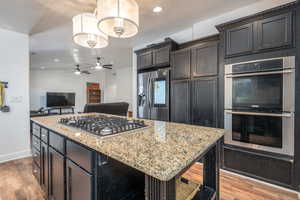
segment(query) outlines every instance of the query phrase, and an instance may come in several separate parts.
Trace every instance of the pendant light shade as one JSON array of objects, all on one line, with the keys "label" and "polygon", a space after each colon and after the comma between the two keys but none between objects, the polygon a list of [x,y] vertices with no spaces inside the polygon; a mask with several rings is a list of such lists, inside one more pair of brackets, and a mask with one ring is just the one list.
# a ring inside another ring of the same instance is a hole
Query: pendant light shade
[{"label": "pendant light shade", "polygon": [[93,14],[89,13],[84,13],[73,17],[73,39],[75,43],[81,46],[89,48],[103,48],[107,46],[108,46],[108,36],[101,32],[97,27],[97,25],[99,21]]},{"label": "pendant light shade", "polygon": [[97,12],[99,21],[98,26],[99,30],[108,35],[113,37],[122,38],[128,38],[133,36],[138,33],[139,23],[139,9],[138,5],[135,0],[98,0],[97,5]]}]

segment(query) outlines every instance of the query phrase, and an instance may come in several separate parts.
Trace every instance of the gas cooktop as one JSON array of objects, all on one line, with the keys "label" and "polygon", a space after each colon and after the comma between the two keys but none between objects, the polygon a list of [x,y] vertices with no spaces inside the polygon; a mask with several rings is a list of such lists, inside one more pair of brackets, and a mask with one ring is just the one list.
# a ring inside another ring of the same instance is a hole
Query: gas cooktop
[{"label": "gas cooktop", "polygon": [[110,136],[116,135],[127,131],[130,131],[146,127],[146,126],[143,120],[130,120],[125,118],[112,116],[98,115],[94,115],[96,116],[74,116],[60,119],[59,123],[75,128],[79,128],[80,129],[88,132],[92,134],[97,135],[101,137]]}]

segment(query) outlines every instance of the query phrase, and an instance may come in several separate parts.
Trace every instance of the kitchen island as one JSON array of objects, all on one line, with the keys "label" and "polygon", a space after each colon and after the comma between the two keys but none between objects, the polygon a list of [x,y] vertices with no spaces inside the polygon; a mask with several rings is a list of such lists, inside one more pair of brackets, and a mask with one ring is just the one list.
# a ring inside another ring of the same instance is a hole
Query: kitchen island
[{"label": "kitchen island", "polygon": [[[109,174],[120,176],[120,169],[127,168],[126,174],[130,174],[134,171],[136,175],[125,177],[127,185],[138,188],[142,187],[143,198],[147,200],[165,200],[186,199],[178,194],[181,189],[179,185],[186,182],[186,186],[190,182],[181,178],[184,172],[201,159],[203,163],[203,185],[196,188],[195,199],[219,199],[219,161],[220,147],[224,133],[223,129],[212,128],[165,122],[144,120],[146,127],[105,138],[94,135],[82,130],[66,126],[58,122],[63,117],[68,117],[68,115],[60,116],[38,117],[31,119],[31,136],[33,156],[33,171],[45,192],[45,196],[54,199],[62,199],[66,196],[68,200],[91,199],[118,199],[109,197],[102,194],[110,189],[103,190],[108,185],[113,185],[113,178],[104,179]],[[122,166],[112,171],[108,171],[109,162]],[[100,114],[91,113],[71,116],[96,116]],[[133,196],[123,199],[140,199],[141,196]],[[121,186],[119,178],[117,182],[113,187]],[[132,184],[132,180],[136,180],[139,184]],[[81,184],[75,185],[76,181]]]}]

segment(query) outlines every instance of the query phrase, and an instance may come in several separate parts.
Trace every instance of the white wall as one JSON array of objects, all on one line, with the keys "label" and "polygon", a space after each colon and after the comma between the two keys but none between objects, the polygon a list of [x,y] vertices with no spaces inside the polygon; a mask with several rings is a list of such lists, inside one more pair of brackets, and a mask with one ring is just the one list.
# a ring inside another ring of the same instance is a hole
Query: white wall
[{"label": "white wall", "polygon": [[[133,50],[137,50],[138,49],[143,48],[148,45],[154,43],[162,42],[164,38],[169,37],[178,43],[182,43],[213,35],[218,33],[218,30],[214,27],[217,25],[237,19],[243,17],[253,14],[278,6],[291,2],[296,0],[264,0],[259,2],[258,2],[245,7],[240,8],[236,10],[205,20],[197,22],[191,27],[178,32],[174,33],[170,35],[166,35],[153,41],[147,41],[134,47]],[[133,101],[133,116],[136,117],[136,102],[137,72],[136,59],[136,55],[133,53],[132,57],[133,61],[132,77],[133,77],[132,91],[133,91],[132,95]]]},{"label": "white wall", "polygon": [[30,155],[30,130],[29,107],[29,38],[27,35],[9,31],[0,29],[0,81],[8,81],[8,88],[6,91],[6,103],[10,106],[11,110],[9,113],[4,113],[0,112],[0,163],[10,160],[23,157]]},{"label": "white wall", "polygon": [[86,104],[86,87],[87,82],[92,82],[99,83],[102,91],[102,99],[103,95],[105,86],[105,72],[103,71],[96,72],[92,74],[88,75],[79,75],[81,76],[75,75],[72,71],[54,70],[30,70],[30,110],[36,110],[42,107],[46,107],[46,92],[75,92],[75,112],[82,112],[85,104]]},{"label": "white wall", "polygon": [[[132,70],[131,66],[126,68],[121,68],[113,70],[107,70],[106,75],[106,84],[104,100],[106,102],[119,102],[124,101],[129,103],[129,110],[132,111]],[[127,58],[130,59],[132,58]]]}]

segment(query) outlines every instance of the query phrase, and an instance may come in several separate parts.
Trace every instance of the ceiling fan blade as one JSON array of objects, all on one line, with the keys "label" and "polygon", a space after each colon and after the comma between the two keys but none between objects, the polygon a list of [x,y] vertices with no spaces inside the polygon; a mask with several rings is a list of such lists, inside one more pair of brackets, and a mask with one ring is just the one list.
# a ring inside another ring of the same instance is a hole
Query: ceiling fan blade
[{"label": "ceiling fan blade", "polygon": [[108,69],[112,69],[113,65],[111,64],[105,64],[107,65],[103,65],[102,67]]},{"label": "ceiling fan blade", "polygon": [[87,74],[87,75],[91,74],[89,71],[85,70],[80,72],[83,74]]}]

